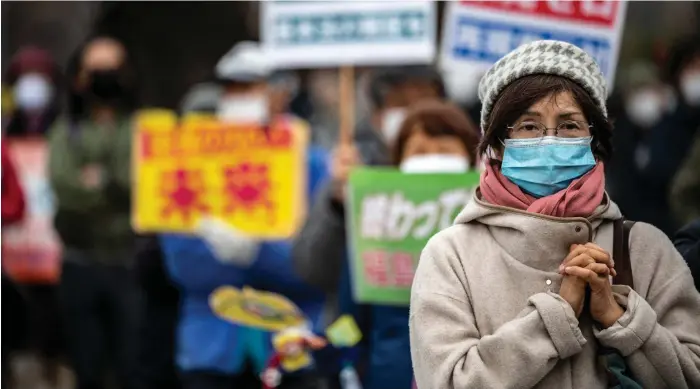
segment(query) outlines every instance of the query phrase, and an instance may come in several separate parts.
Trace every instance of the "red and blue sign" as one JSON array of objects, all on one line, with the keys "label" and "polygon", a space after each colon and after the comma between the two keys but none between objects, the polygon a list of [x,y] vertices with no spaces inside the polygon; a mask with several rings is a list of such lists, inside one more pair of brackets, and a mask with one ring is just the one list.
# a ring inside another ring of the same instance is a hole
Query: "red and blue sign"
[{"label": "red and blue sign", "polygon": [[579,46],[595,58],[610,84],[613,80],[624,19],[626,3],[618,1],[462,1],[458,3],[450,3],[446,20],[441,57],[442,66],[448,70],[473,71],[483,71],[500,58],[517,47],[532,41],[545,39],[565,41]]}]

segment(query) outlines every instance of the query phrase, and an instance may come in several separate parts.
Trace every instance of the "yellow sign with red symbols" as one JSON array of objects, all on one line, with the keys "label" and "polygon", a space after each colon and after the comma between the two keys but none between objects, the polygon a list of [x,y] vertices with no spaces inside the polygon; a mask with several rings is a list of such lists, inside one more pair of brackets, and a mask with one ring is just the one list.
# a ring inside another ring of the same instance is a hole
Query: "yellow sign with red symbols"
[{"label": "yellow sign with red symbols", "polygon": [[293,235],[305,216],[306,207],[305,192],[307,178],[306,149],[308,142],[308,128],[304,122],[286,117],[274,121],[268,126],[221,123],[212,116],[196,114],[186,116],[181,120],[171,111],[152,110],[141,113],[137,118],[133,149],[134,178],[132,224],[137,232],[168,232],[193,233],[203,216],[214,217],[225,221],[239,231],[254,238],[283,239]]}]

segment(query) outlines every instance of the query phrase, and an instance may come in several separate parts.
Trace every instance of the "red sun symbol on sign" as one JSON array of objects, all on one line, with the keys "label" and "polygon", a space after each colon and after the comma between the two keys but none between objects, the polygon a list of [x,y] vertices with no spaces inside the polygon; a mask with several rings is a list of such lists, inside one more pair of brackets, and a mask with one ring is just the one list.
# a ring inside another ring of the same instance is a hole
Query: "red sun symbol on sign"
[{"label": "red sun symbol on sign", "polygon": [[261,206],[265,208],[267,212],[269,224],[273,224],[275,215],[274,205],[270,197],[270,185],[269,170],[267,165],[263,164],[243,163],[239,165],[224,168],[225,180],[225,184],[224,188],[225,192],[226,204],[224,210],[225,214],[234,214],[239,208],[248,213],[254,210],[256,206]]},{"label": "red sun symbol on sign", "polygon": [[166,198],[166,203],[161,212],[162,217],[169,218],[174,212],[178,213],[184,218],[187,223],[196,212],[205,213],[210,209],[202,202],[201,198],[204,193],[204,184],[201,171],[191,171],[180,169],[174,171],[163,173],[161,179],[162,196]]}]

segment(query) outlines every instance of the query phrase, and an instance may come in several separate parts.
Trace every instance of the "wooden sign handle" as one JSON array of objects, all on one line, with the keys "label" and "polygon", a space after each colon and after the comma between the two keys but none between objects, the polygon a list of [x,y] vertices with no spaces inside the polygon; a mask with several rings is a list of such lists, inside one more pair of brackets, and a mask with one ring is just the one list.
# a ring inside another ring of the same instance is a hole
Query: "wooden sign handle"
[{"label": "wooden sign handle", "polygon": [[355,96],[354,67],[350,65],[340,67],[339,80],[339,110],[340,114],[339,139],[339,143],[348,145],[352,143],[355,124]]}]

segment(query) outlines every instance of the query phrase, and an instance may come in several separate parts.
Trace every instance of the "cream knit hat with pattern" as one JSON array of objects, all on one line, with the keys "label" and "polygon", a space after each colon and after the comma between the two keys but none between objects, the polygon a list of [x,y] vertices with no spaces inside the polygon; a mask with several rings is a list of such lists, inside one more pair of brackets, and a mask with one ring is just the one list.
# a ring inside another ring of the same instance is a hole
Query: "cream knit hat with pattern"
[{"label": "cream knit hat with pattern", "polygon": [[479,98],[482,102],[481,119],[481,127],[483,132],[492,109],[501,92],[512,82],[525,76],[537,74],[545,74],[561,76],[576,82],[588,92],[606,117],[607,113],[605,102],[607,95],[607,88],[605,79],[598,65],[593,58],[577,46],[561,41],[541,40],[526,44],[509,53],[494,64],[479,82]]}]

